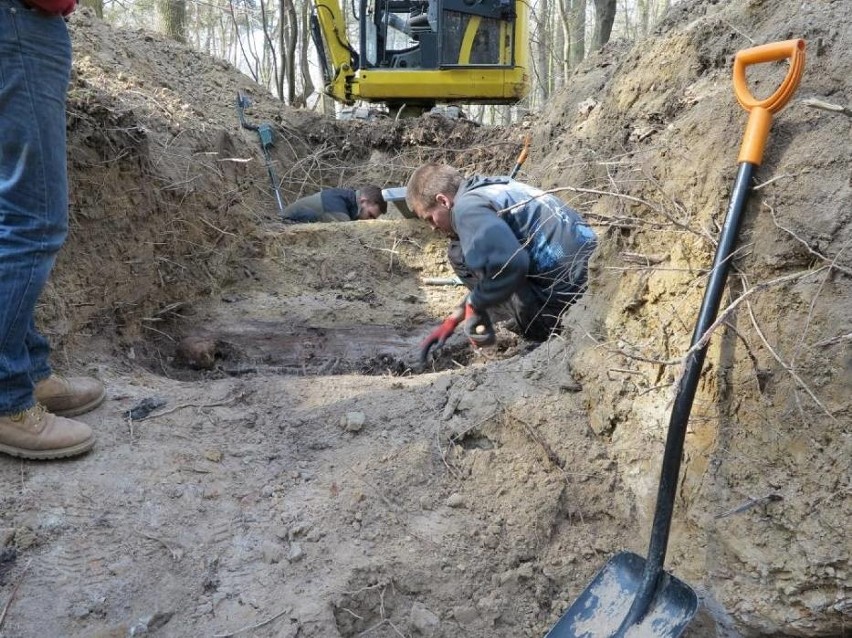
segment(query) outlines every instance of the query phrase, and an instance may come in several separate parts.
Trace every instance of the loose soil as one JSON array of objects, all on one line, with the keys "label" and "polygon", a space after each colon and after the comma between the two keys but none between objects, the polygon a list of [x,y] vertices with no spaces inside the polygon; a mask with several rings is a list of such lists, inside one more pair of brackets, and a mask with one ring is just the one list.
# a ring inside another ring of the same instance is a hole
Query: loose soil
[{"label": "loose soil", "polygon": [[[697,590],[702,605],[686,636],[846,636],[852,625],[849,548],[852,381],[852,153],[849,116],[807,106],[806,97],[849,107],[852,6],[839,0],[792,4],[780,0],[697,0],[677,3],[651,37],[634,45],[615,41],[574,70],[569,87],[516,127],[491,129],[432,116],[400,121],[341,122],[284,107],[235,69],[147,32],[115,30],[81,9],[70,20],[76,58],[69,96],[69,169],[72,186],[71,231],[39,310],[40,323],[56,345],[55,366],[63,374],[94,373],[108,385],[108,401],[83,419],[97,429],[98,447],[80,459],[45,464],[0,458],[0,636],[57,636],[496,637],[543,636],[609,558],[623,548],[645,555],[670,404],[728,201],[746,117],[730,89],[732,54],[755,44],[802,36],[808,43],[808,62],[797,98],[776,118],[740,240],[723,323],[714,334],[692,415],[666,567]],[[449,161],[468,173],[506,173],[529,132],[533,150],[520,178],[558,193],[587,216],[602,237],[588,293],[566,316],[562,333],[536,348],[499,326],[497,346],[474,351],[457,335],[423,368],[417,344],[461,299],[462,288],[425,282],[453,276],[444,256],[446,240],[395,210],[373,222],[296,226],[280,224],[256,134],[239,126],[234,106],[237,90],[252,97],[248,120],[274,125],[273,165],[285,202],[328,185],[400,186],[423,160]],[[787,68],[773,63],[749,76],[759,96],[772,92]]]}]

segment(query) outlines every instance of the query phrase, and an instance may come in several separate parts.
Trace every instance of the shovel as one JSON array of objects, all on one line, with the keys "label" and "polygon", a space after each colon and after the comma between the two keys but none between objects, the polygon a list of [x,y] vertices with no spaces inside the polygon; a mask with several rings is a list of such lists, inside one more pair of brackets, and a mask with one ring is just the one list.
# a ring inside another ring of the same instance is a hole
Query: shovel
[{"label": "shovel", "polygon": [[[741,106],[750,113],[739,154],[739,169],[705,293],[672,410],[665,447],[647,560],[637,554],[625,552],[616,555],[605,565],[573,604],[547,634],[545,638],[679,637],[697,611],[698,599],[691,587],[663,570],[687,424],[706,353],[707,343],[706,335],[714,323],[720,304],[741,219],[750,191],[754,172],[761,162],[773,115],[783,108],[797,89],[804,66],[805,40],[796,39],[755,47],[738,53],[734,60],[733,79],[736,97]],[[790,58],[789,70],[780,87],[768,98],[758,101],[750,94],[746,79],[746,67],[753,64],[778,61]]]}]

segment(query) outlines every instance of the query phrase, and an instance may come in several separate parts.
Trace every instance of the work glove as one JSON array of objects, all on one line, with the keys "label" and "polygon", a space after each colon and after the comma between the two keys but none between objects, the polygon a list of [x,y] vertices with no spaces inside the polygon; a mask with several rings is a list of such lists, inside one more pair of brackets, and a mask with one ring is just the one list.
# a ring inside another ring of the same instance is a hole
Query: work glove
[{"label": "work glove", "polygon": [[434,347],[441,348],[465,317],[465,299],[457,307],[438,327],[431,332],[421,344],[420,349],[420,358],[421,364],[426,364],[430,350]]},{"label": "work glove", "polygon": [[496,337],[493,325],[489,315],[485,310],[478,310],[468,302],[465,302],[463,332],[473,346],[478,347],[486,346],[495,343]]}]

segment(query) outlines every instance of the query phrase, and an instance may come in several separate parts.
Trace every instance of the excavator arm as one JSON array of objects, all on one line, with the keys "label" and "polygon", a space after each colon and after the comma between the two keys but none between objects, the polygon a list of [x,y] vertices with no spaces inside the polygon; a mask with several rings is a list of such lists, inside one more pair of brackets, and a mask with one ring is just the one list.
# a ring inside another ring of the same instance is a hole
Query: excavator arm
[{"label": "excavator arm", "polygon": [[324,92],[336,100],[350,105],[355,102],[351,92],[352,80],[359,65],[358,53],[351,46],[346,31],[345,23],[341,8],[337,0],[313,0],[314,9],[311,18],[312,38],[320,59],[325,84]]}]

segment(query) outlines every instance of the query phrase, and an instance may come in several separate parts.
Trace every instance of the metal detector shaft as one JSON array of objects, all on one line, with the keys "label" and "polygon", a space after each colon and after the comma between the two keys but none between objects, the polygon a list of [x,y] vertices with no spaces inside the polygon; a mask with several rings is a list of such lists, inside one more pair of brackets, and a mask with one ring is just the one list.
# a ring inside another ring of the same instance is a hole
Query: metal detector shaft
[{"label": "metal detector shaft", "polygon": [[250,99],[238,91],[237,95],[236,106],[240,123],[243,128],[254,131],[258,134],[261,148],[265,160],[265,164],[280,215],[284,217],[284,205],[281,197],[276,174],[272,165],[272,159],[267,149],[273,145],[273,130],[270,124],[264,123],[259,125],[253,124],[247,121],[244,113],[245,109],[251,105]]}]

